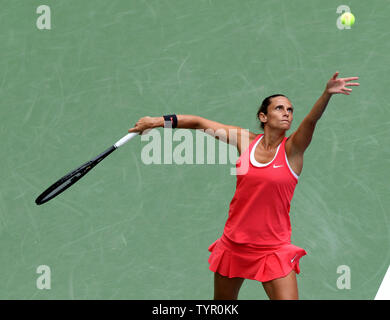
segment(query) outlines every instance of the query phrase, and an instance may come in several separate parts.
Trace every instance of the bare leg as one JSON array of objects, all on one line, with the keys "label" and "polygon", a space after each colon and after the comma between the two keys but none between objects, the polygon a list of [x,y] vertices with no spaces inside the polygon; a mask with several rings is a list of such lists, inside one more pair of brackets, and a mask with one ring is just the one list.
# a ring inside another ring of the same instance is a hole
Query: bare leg
[{"label": "bare leg", "polygon": [[293,269],[287,276],[262,283],[266,293],[270,300],[298,300],[298,290],[297,283],[296,274]]},{"label": "bare leg", "polygon": [[214,300],[237,300],[239,291],[244,280],[243,278],[229,278],[221,275],[216,272],[214,274]]}]

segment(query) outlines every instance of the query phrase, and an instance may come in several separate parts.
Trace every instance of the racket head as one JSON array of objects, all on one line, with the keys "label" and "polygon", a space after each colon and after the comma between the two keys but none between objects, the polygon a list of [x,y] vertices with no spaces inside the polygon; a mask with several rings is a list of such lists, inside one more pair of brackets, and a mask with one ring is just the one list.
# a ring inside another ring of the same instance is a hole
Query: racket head
[{"label": "racket head", "polygon": [[47,202],[66,190],[67,189],[74,184],[84,176],[103,159],[116,149],[114,145],[93,159],[85,163],[76,169],[70,172],[58,180],[49,187],[36,198],[35,203],[38,205],[40,205]]}]

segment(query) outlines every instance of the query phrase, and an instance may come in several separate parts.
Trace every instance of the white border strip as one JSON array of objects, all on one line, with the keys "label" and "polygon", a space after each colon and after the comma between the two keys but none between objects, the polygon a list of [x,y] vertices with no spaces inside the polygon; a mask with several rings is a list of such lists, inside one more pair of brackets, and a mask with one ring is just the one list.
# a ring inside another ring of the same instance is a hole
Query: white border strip
[{"label": "white border strip", "polygon": [[390,300],[390,265],[381,284],[375,297],[375,300]]}]

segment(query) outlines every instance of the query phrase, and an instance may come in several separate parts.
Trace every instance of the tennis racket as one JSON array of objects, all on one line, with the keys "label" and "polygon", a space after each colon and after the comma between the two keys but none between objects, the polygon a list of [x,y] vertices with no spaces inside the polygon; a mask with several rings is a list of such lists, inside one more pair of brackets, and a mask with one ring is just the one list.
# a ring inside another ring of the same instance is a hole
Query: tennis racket
[{"label": "tennis racket", "polygon": [[100,162],[114,151],[126,143],[139,134],[139,132],[133,132],[128,134],[119,140],[113,145],[109,148],[94,158],[87,162],[82,165],[76,169],[70,172],[61,178],[44,191],[43,193],[39,195],[35,201],[36,205],[40,205],[52,199],[67,189],[74,184],[84,176]]}]

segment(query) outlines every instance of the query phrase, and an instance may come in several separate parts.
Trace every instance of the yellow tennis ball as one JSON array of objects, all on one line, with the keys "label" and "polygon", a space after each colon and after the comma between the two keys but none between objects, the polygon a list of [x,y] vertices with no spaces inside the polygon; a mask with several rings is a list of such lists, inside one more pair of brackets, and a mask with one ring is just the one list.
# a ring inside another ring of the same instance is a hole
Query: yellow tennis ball
[{"label": "yellow tennis ball", "polygon": [[346,26],[352,26],[354,24],[355,20],[355,18],[353,14],[349,12],[345,12],[347,13],[342,14],[341,19],[341,23]]}]

